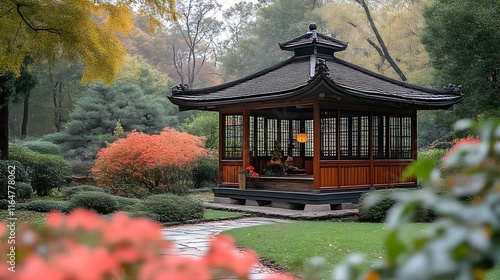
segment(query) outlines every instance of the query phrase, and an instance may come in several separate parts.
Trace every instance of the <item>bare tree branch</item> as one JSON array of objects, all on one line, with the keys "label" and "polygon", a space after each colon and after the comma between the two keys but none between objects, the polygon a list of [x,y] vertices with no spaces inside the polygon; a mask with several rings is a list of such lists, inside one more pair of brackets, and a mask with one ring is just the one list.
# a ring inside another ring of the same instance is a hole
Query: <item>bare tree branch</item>
[{"label": "bare tree branch", "polygon": [[389,52],[385,43],[378,30],[372,17],[368,6],[365,0],[354,0],[360,5],[361,5],[365,12],[367,18],[370,24],[371,28],[375,35],[382,51],[383,53],[383,57],[388,61],[391,66],[399,76],[402,81],[407,81],[406,77],[395,61],[393,59]]},{"label": "bare tree branch", "polygon": [[61,33],[60,31],[49,27],[36,27],[29,23],[25,17],[24,16],[20,9],[22,6],[26,6],[27,5],[17,4],[16,3],[16,8],[19,15],[23,22],[31,29],[36,32],[39,31],[45,31],[56,34],[60,35]]}]

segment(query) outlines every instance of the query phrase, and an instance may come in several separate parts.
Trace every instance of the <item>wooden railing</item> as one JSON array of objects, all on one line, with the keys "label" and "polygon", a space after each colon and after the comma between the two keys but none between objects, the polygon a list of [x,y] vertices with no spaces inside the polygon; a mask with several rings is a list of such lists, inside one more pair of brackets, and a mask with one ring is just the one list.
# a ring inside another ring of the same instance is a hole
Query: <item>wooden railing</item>
[{"label": "wooden railing", "polygon": [[413,178],[402,180],[402,175],[405,169],[413,160],[379,160],[373,161],[373,170],[371,160],[320,161],[320,162],[320,176],[315,178],[320,178],[320,189],[324,190],[333,189],[348,189],[355,188],[378,187],[386,187],[402,185],[406,186],[416,184]]}]

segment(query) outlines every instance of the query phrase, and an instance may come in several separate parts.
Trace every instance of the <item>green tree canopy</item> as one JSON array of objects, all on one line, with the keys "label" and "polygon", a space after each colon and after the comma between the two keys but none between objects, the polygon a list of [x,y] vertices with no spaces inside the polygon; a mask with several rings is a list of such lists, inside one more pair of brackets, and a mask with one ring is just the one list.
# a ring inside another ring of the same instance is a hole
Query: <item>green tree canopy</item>
[{"label": "green tree canopy", "polygon": [[481,118],[493,116],[500,117],[500,49],[497,45],[500,41],[500,1],[480,0],[436,0],[423,11],[426,23],[422,39],[430,56],[431,62],[436,71],[435,80],[435,86],[441,86],[451,83],[462,86],[465,97],[464,101],[458,105],[454,111],[455,118]]},{"label": "green tree canopy", "polygon": [[75,108],[69,115],[70,119],[62,132],[45,136],[46,139],[61,145],[67,156],[83,160],[93,159],[98,150],[106,145],[106,142],[113,142],[117,137],[113,133],[119,122],[125,132],[138,131],[148,133],[160,132],[165,126],[177,126],[177,116],[167,116],[165,109],[168,101],[164,98],[146,94],[136,85],[118,80],[113,86],[105,86],[101,84],[90,84],[84,97],[76,102]]},{"label": "green tree canopy", "polygon": [[205,142],[205,147],[211,149],[218,150],[219,140],[219,120],[217,112],[209,112],[203,111],[194,116],[189,117],[185,119],[182,126],[182,130],[190,134],[198,136],[202,136],[206,137]]},{"label": "green tree canopy", "polygon": [[322,1],[306,0],[279,0],[275,1],[261,1],[265,4],[257,12],[257,19],[246,28],[248,29],[240,32],[240,37],[221,59],[224,75],[227,80],[238,78],[254,73],[272,65],[290,56],[290,53],[280,50],[278,43],[295,37],[307,32],[308,24],[313,21],[318,22],[319,16],[316,15],[315,8],[319,6]]},{"label": "green tree canopy", "polygon": [[[83,71],[82,82],[88,82],[101,79],[108,84],[112,82],[119,69],[125,50],[116,35],[125,34],[131,30],[132,20],[132,8],[148,16],[151,28],[161,25],[162,21],[176,19],[177,15],[174,11],[174,0],[118,0],[114,1],[100,0],[11,0],[0,2],[0,78],[0,83],[8,83],[3,77],[11,73],[18,77],[24,64],[25,57],[29,57],[36,62],[47,61],[53,65],[62,56],[70,62],[83,61],[85,66]],[[0,85],[0,158],[8,158],[8,101],[11,91],[4,90],[5,85]]]}]

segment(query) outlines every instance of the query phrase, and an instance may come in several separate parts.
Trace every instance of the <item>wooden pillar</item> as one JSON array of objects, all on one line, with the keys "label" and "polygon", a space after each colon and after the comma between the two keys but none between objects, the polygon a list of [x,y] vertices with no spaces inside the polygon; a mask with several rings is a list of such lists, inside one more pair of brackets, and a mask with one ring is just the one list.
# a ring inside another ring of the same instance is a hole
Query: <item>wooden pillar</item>
[{"label": "wooden pillar", "polygon": [[313,145],[313,168],[314,190],[319,190],[321,185],[321,175],[320,164],[321,150],[320,143],[321,135],[320,137],[321,130],[320,113],[320,109],[318,100],[315,100],[313,110],[313,132],[314,136]]},{"label": "wooden pillar", "polygon": [[225,149],[224,145],[225,127],[224,113],[223,115],[220,111],[219,113],[219,161],[218,159],[219,166],[218,183],[222,185],[223,179],[223,164],[222,166],[223,154]]},{"label": "wooden pillar", "polygon": [[412,116],[411,119],[412,131],[411,129],[412,137],[412,158],[416,160],[417,159],[418,152],[417,154],[418,147],[417,138],[418,140],[417,133],[417,112],[415,111]]},{"label": "wooden pillar", "polygon": [[369,121],[369,131],[368,135],[369,139],[369,151],[370,165],[369,174],[370,186],[373,187],[374,185],[374,172],[375,174],[374,167],[374,155],[373,157],[374,152],[373,145],[374,147],[373,138],[373,110],[370,110]]},{"label": "wooden pillar", "polygon": [[243,168],[249,167],[250,163],[250,111],[249,109],[245,107],[243,111],[243,144],[242,148],[243,156]]}]

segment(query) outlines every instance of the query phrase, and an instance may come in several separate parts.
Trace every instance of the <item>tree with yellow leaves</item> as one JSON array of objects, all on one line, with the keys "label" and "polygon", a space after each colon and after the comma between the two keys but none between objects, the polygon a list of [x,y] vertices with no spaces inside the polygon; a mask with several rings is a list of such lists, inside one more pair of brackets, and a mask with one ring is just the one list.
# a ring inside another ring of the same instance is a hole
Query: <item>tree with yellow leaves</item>
[{"label": "tree with yellow leaves", "polygon": [[117,0],[113,1],[103,0],[0,0],[0,142],[1,158],[8,158],[8,106],[9,96],[16,94],[16,90],[8,76],[16,77],[20,75],[20,70],[24,65],[25,57],[29,57],[35,61],[47,61],[54,64],[60,56],[64,57],[70,62],[83,61],[85,66],[81,82],[88,82],[101,79],[106,84],[113,82],[114,78],[120,67],[122,59],[126,53],[117,36],[129,33],[132,26],[132,17],[133,9],[148,16],[151,30],[162,25],[166,21],[178,19],[174,9],[174,0]]}]

